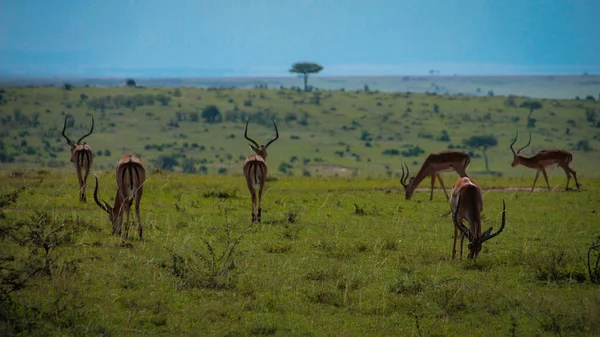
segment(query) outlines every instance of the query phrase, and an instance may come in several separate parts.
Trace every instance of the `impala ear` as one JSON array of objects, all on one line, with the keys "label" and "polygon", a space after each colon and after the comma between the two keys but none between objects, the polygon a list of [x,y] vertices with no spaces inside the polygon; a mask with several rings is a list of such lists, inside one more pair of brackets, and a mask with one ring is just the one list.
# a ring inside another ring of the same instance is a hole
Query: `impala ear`
[{"label": "impala ear", "polygon": [[257,148],[250,144],[249,145],[252,151],[256,153],[258,150]]}]

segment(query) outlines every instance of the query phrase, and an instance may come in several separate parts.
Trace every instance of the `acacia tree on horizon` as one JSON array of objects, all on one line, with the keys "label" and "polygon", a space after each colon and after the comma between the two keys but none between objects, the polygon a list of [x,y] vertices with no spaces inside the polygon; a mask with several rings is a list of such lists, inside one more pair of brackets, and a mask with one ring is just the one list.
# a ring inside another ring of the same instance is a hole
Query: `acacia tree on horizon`
[{"label": "acacia tree on horizon", "polygon": [[307,83],[309,74],[315,74],[323,70],[323,66],[319,64],[310,62],[298,62],[293,64],[289,72],[293,73],[302,74],[304,79],[304,91],[308,91],[308,87]]}]

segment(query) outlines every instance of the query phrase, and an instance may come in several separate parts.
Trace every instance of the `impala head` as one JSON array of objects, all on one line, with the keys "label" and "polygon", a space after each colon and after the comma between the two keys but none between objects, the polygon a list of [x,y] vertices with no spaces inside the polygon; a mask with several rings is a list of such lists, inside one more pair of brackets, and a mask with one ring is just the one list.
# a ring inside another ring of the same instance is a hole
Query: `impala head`
[{"label": "impala head", "polygon": [[95,177],[94,199],[97,205],[102,209],[108,213],[110,221],[114,225],[120,215],[119,212],[112,207],[105,201],[104,200],[100,201],[98,198],[98,179],[96,175],[94,175]]},{"label": "impala head", "polygon": [[[90,131],[75,142],[72,141],[65,133],[67,124],[67,120],[68,116],[65,116],[64,124],[63,126],[62,135],[70,146],[71,148],[71,152],[73,152],[77,146],[81,144],[82,140],[91,134],[92,134],[94,126],[94,119],[92,114],[92,125]],[[71,162],[74,162],[74,158],[72,156],[71,158]]]},{"label": "impala head", "polygon": [[503,199],[503,205],[502,218],[501,225],[498,231],[492,234],[492,226],[486,231],[479,236],[477,236],[473,233],[464,225],[459,221],[460,194],[457,201],[456,208],[453,215],[453,222],[456,228],[461,232],[468,238],[469,242],[468,246],[469,250],[468,259],[475,259],[481,251],[483,243],[491,239],[500,234],[503,230],[505,226],[505,214],[506,210],[505,206],[505,202]]},{"label": "impala head", "polygon": [[[407,200],[410,200],[412,196],[414,193],[414,189],[410,188],[412,185],[414,179],[414,175],[413,177],[408,177],[410,176],[408,166],[404,163],[403,162],[402,169],[402,175],[400,181],[401,185],[404,187],[405,191],[405,196]],[[405,166],[406,168],[406,173],[405,170]]]},{"label": "impala head", "polygon": [[513,158],[512,167],[514,167],[520,164],[520,152],[531,144],[531,131],[529,134],[529,142],[524,146],[519,149],[515,152],[513,146],[516,142],[518,137],[518,130],[516,136],[514,140],[510,145],[510,148],[513,154]]},{"label": "impala head", "polygon": [[266,160],[267,154],[267,150],[268,146],[276,140],[278,139],[278,130],[275,121],[272,119],[273,124],[275,128],[276,133],[275,138],[274,138],[265,144],[267,145],[260,145],[255,141],[247,136],[248,126],[250,119],[251,118],[249,118],[246,125],[244,136],[247,140],[251,142],[250,146],[253,151],[264,159]]}]

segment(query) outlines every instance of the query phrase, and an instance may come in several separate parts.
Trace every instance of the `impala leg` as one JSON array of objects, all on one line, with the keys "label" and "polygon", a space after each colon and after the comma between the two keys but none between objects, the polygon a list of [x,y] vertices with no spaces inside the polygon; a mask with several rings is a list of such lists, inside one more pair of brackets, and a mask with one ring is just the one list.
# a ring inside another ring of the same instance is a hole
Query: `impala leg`
[{"label": "impala leg", "polygon": [[258,222],[261,222],[261,215],[262,211],[261,206],[262,196],[263,190],[263,186],[261,186],[258,192],[258,209],[257,218]]},{"label": "impala leg", "polygon": [[142,238],[142,229],[140,213],[140,199],[142,198],[136,198],[136,206],[135,204],[136,210],[136,216],[138,221],[137,228],[138,234],[141,241]]},{"label": "impala leg", "polygon": [[432,175],[431,178],[431,186],[430,201],[433,200],[433,196],[435,181],[435,175]]},{"label": "impala leg", "polygon": [[87,203],[86,196],[87,178],[87,172],[86,175],[85,174],[84,179],[82,184],[80,200],[85,203]]},{"label": "impala leg", "polygon": [[131,205],[132,201],[128,198],[126,201],[125,213],[126,213],[125,232],[125,239],[128,239],[128,232],[130,225],[130,213]]},{"label": "impala leg", "polygon": [[[89,162],[89,158],[84,168],[85,172],[82,181],[81,199],[84,203],[88,202],[86,200],[86,193],[87,181],[90,170]],[[87,152],[86,155],[87,157]]]},{"label": "impala leg", "polygon": [[253,222],[257,221],[256,208],[257,201],[257,197],[255,191],[251,191],[252,205],[252,222]]},{"label": "impala leg", "polygon": [[444,192],[446,196],[447,200],[449,200],[449,197],[444,185],[443,181],[441,177],[442,176],[438,174],[437,177]]},{"label": "impala leg", "polygon": [[576,185],[578,190],[580,190],[580,186],[577,180],[576,172],[574,170],[567,166],[561,166],[565,172],[567,176],[567,183],[566,190],[568,190],[569,182],[571,178],[571,174],[574,177]]},{"label": "impala leg", "polygon": [[452,254],[452,260],[456,259],[455,258],[456,252],[456,246],[458,234],[458,230],[455,225],[454,228],[454,238]]},{"label": "impala leg", "polygon": [[575,180],[575,181],[578,191],[580,191],[580,184],[579,184],[577,179],[576,172],[573,170],[569,168],[571,170],[571,174],[572,174]]},{"label": "impala leg", "polygon": [[551,191],[550,184],[549,186],[549,181],[547,175],[547,173],[545,169],[546,168],[542,168],[541,170],[545,179],[545,180],[547,184],[548,191]]},{"label": "impala leg", "polygon": [[539,177],[540,170],[537,170],[536,175],[534,179],[533,185],[531,191],[532,192],[533,192],[537,181]]},{"label": "impala leg", "polygon": [[[76,170],[79,186],[79,198],[80,202],[86,202],[85,198],[84,183],[83,176],[82,178],[81,166],[76,166]],[[78,165],[82,162],[78,159],[77,165]],[[81,156],[82,155],[78,156],[81,157]]]}]

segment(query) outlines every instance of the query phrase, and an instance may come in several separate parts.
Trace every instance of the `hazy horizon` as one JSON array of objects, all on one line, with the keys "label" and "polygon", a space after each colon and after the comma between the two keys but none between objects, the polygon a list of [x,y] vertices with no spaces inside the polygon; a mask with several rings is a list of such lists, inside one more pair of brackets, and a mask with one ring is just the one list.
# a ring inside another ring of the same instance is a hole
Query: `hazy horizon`
[{"label": "hazy horizon", "polygon": [[430,70],[439,71],[440,75],[523,75],[600,74],[600,48],[594,42],[600,29],[600,21],[595,18],[600,9],[600,2],[592,0],[508,0],[500,2],[486,1],[387,0],[359,1],[308,0],[301,2],[285,0],[212,0],[166,2],[158,0],[100,0],[51,2],[40,0],[2,1],[0,8],[0,77],[121,77],[193,77],[294,76],[287,72],[293,62],[312,61],[324,65],[323,76],[427,75]]}]

